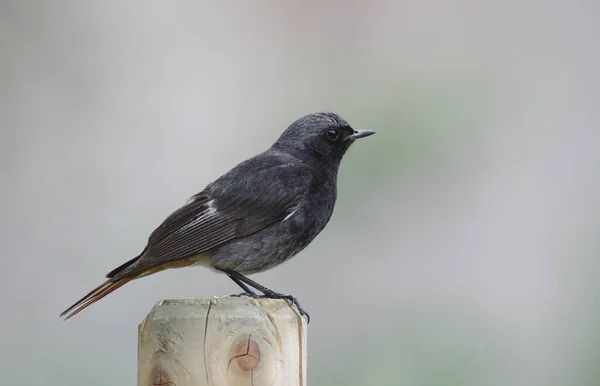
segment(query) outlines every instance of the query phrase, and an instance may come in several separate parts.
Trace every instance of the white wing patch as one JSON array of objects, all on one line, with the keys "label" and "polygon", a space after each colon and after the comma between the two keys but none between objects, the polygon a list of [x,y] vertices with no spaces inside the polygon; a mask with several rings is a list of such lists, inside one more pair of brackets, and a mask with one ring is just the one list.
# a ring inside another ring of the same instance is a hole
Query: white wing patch
[{"label": "white wing patch", "polygon": [[[206,203],[207,209],[194,219],[181,227],[174,233],[181,233],[188,229],[193,227],[201,223],[205,222],[214,215],[218,211],[214,205],[214,198]],[[194,201],[192,199],[188,204]]]},{"label": "white wing patch", "polygon": [[297,208],[295,209],[285,217],[282,221],[282,223],[284,222],[293,216],[298,210]]},{"label": "white wing patch", "polygon": [[208,209],[205,214],[207,216],[209,216],[217,212],[217,210],[215,206],[214,205],[214,199],[212,199],[207,203]]}]

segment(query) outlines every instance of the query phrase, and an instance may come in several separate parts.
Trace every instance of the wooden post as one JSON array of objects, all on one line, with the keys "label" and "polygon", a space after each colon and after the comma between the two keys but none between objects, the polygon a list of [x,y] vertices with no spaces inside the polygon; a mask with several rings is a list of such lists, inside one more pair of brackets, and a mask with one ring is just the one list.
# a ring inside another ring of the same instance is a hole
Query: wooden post
[{"label": "wooden post", "polygon": [[305,386],[307,357],[306,344],[306,321],[299,314],[297,309],[285,300],[255,299],[244,297],[165,300],[159,301],[139,327],[138,364],[138,386],[217,386],[242,385]]}]

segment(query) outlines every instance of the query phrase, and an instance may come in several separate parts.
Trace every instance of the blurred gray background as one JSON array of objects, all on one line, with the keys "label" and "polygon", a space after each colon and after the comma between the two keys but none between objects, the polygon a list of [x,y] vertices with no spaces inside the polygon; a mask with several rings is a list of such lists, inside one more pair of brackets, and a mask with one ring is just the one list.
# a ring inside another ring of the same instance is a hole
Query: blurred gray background
[{"label": "blurred gray background", "polygon": [[192,194],[242,160],[267,148],[287,125],[303,114],[319,110],[337,111],[355,127],[378,130],[376,135],[354,145],[341,166],[338,205],[329,226],[306,251],[277,269],[252,277],[267,286],[296,295],[313,318],[309,328],[309,385],[540,385],[597,385],[600,374],[600,261],[600,170],[600,74],[600,4],[596,1],[393,1],[217,2],[111,1],[97,2],[12,0],[0,2],[0,235],[2,243],[0,279],[0,368],[6,385],[135,385],[136,379],[137,325],[159,299],[224,295],[239,291],[231,280],[203,269],[172,270],[131,283],[64,324],[57,315],[103,280],[105,273],[139,253],[153,228]]}]

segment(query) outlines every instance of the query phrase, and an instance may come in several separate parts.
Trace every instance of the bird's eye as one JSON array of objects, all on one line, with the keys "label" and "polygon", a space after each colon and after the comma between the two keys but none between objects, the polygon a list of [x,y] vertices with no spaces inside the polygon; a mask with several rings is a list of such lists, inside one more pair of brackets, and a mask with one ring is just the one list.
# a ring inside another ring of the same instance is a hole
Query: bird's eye
[{"label": "bird's eye", "polygon": [[326,132],[326,137],[330,142],[334,142],[338,140],[340,136],[340,134],[338,130],[334,129],[331,129]]}]

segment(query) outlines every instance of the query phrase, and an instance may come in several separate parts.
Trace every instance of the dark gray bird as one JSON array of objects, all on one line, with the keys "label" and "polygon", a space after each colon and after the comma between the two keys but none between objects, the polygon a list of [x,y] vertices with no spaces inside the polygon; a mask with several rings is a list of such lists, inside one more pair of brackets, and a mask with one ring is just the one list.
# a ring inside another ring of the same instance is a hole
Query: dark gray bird
[{"label": "dark gray bird", "polygon": [[[130,281],[167,269],[197,265],[209,267],[226,274],[241,287],[246,296],[288,299],[295,303],[302,314],[306,315],[294,297],[277,293],[244,276],[269,269],[288,260],[306,247],[325,227],[332,215],[336,201],[338,168],[345,153],[355,140],[374,134],[374,131],[352,129],[339,115],[327,111],[303,116],[291,124],[268,150],[239,164],[194,196],[184,205],[169,216],[151,234],[147,244],[141,254],[108,273],[107,280],[62,313],[66,320]],[[261,296],[251,289],[259,291]]]}]

